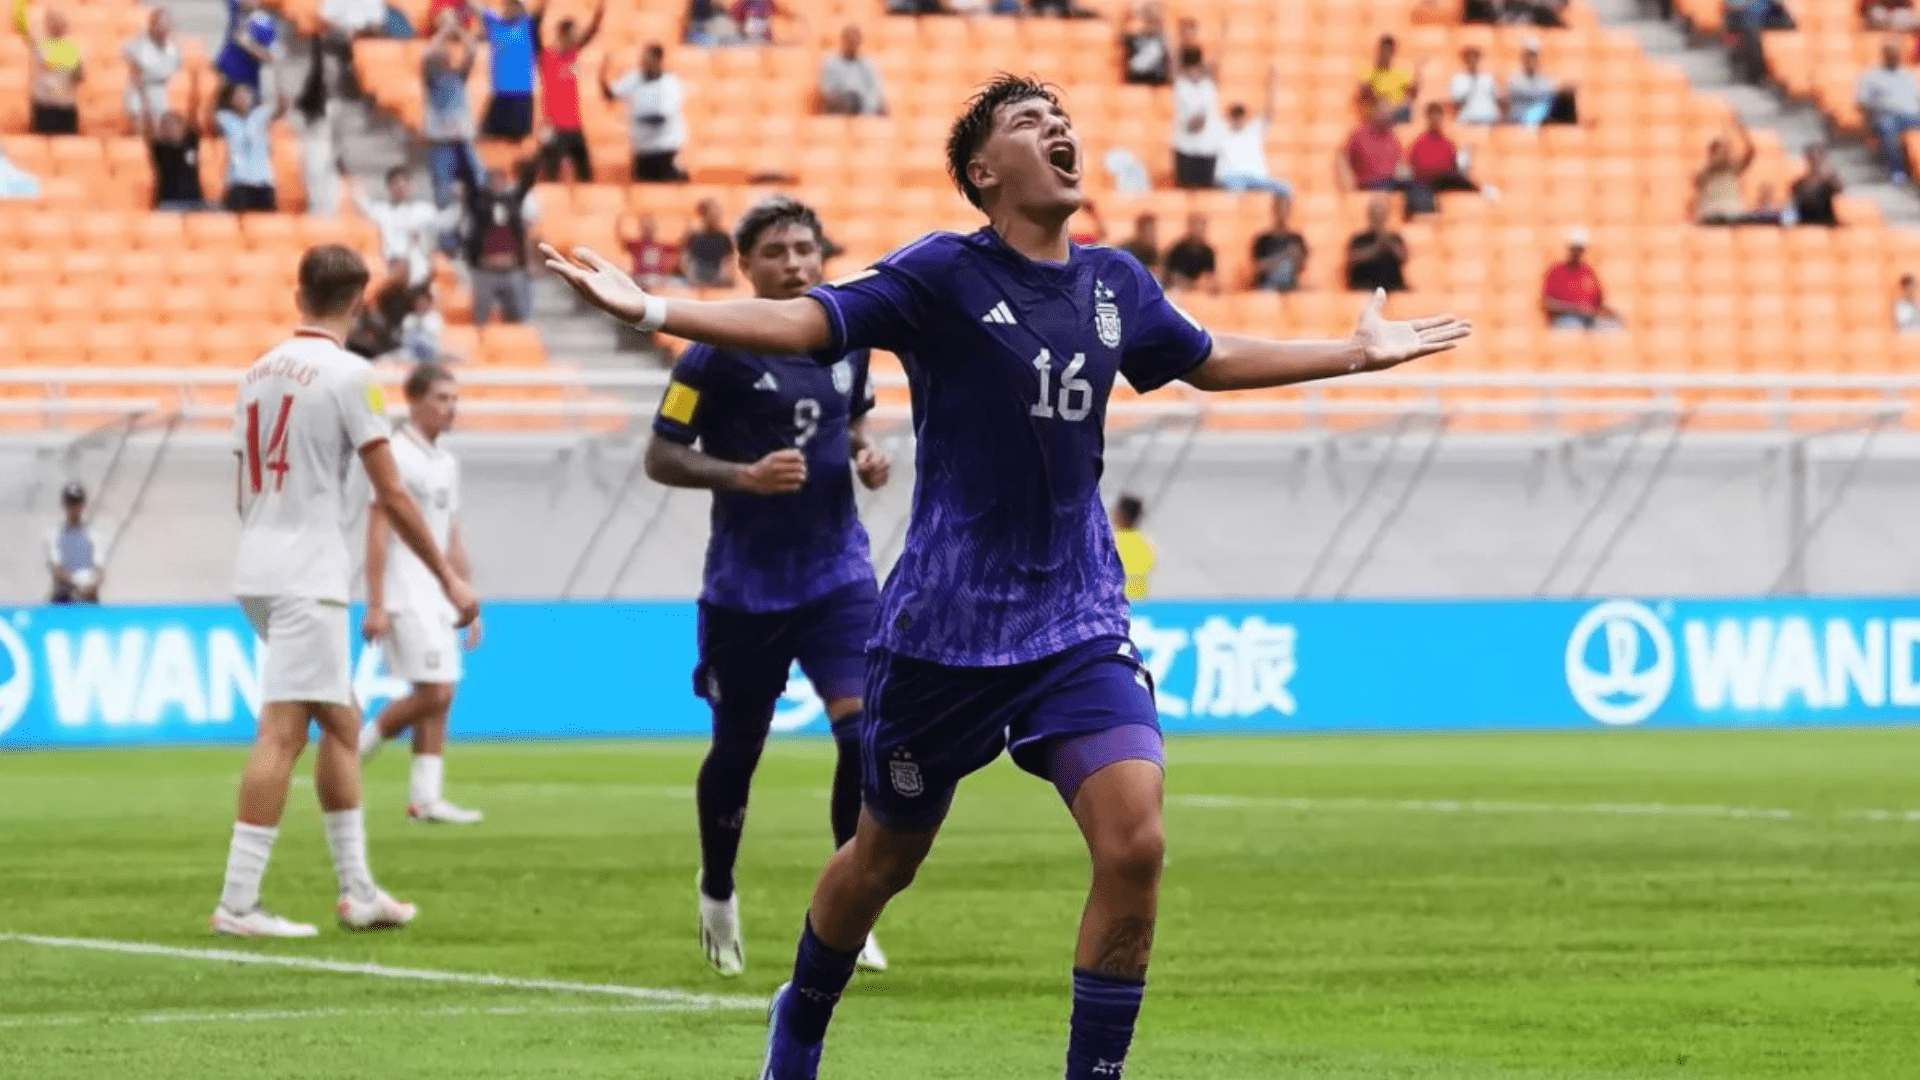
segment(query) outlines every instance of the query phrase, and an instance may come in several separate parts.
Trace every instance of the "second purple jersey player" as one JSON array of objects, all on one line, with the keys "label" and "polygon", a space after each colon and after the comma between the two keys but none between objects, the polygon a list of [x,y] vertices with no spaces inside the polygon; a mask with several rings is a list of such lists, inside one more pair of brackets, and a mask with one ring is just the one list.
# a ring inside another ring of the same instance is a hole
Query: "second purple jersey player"
[{"label": "second purple jersey player", "polygon": [[968,237],[938,235],[908,246],[870,269],[791,301],[671,302],[647,294],[604,258],[581,248],[570,258],[546,247],[546,264],[592,303],[639,326],[734,348],[834,359],[840,350],[881,346],[901,353],[912,389],[919,472],[906,547],[884,592],[866,683],[864,808],[855,838],[837,851],[819,876],[789,982],[775,994],[761,1080],[813,1080],[833,1011],[854,969],[859,947],[891,897],[908,886],[932,845],[958,780],[1012,745],[1016,762],[1055,783],[1087,843],[1093,876],[1076,944],[1066,1080],[1121,1077],[1144,992],[1164,849],[1162,752],[1151,686],[1127,637],[1123,576],[1098,497],[1105,405],[1116,376],[1148,391],[1176,378],[1205,391],[1270,387],[1385,368],[1455,346],[1471,329],[1451,316],[1389,322],[1377,292],[1346,339],[1290,342],[1202,331],[1168,302],[1130,255],[1070,243],[1067,224],[1082,204],[1080,140],[1049,87],[1002,75],[971,100],[949,134],[947,166],[962,194],[988,217],[989,227]]}]

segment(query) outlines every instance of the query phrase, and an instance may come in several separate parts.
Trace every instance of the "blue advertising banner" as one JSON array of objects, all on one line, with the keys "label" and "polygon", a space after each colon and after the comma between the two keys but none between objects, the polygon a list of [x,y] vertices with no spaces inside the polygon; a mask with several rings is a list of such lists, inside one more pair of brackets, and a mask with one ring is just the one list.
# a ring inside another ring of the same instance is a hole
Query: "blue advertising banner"
[{"label": "blue advertising banner", "polygon": [[[1157,601],[1136,607],[1132,634],[1156,680],[1163,723],[1169,732],[1385,731],[1920,722],[1920,597],[1865,599],[1349,602]],[[236,606],[49,608],[0,610],[0,748],[246,741],[251,734],[258,693],[258,645]],[[484,640],[470,658],[455,710],[455,731],[473,737],[660,736],[705,734],[706,706],[692,695],[695,608],[686,602],[500,603],[488,606]],[[825,733],[822,706],[796,674],[774,720],[778,731]],[[387,675],[378,648],[356,648],[356,690],[373,709],[406,688]]]}]

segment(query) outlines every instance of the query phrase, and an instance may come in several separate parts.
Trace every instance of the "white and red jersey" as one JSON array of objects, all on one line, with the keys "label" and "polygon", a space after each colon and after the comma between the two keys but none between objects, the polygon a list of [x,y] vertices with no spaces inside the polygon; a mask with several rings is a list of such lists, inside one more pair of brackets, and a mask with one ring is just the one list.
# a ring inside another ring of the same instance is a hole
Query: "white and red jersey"
[{"label": "white and red jersey", "polygon": [[388,438],[391,430],[379,386],[371,381],[369,364],[326,332],[305,328],[255,362],[241,379],[232,442],[239,459],[242,524],[232,586],[236,596],[309,598],[345,604],[349,598],[351,560],[344,530],[349,520],[348,480],[360,449]]},{"label": "white and red jersey", "polygon": [[[436,441],[430,442],[412,425],[401,425],[391,444],[398,474],[417,505],[438,549],[446,552],[460,504],[460,469],[456,457]],[[455,613],[434,573],[389,529],[383,588],[384,606],[389,613],[411,613],[424,617],[449,618]]]}]

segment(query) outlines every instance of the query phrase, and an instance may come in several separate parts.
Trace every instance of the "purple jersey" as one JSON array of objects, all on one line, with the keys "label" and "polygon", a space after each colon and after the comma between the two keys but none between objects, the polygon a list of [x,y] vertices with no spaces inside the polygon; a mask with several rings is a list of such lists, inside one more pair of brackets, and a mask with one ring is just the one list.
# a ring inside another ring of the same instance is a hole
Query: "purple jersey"
[{"label": "purple jersey", "polygon": [[1103,247],[1075,247],[1064,266],[1030,261],[986,228],[969,236],[935,233],[890,255],[872,268],[811,291],[828,312],[834,340],[823,361],[848,349],[883,348],[901,355],[911,387],[918,478],[904,550],[885,586],[874,645],[905,656],[953,666],[1006,666],[1051,655],[1093,638],[1129,632],[1122,571],[1100,495],[1106,406],[1116,373],[1146,392],[1188,373],[1211,354],[1211,337],[1173,304],[1131,255]]},{"label": "purple jersey", "polygon": [[750,613],[791,609],[873,574],[867,536],[856,513],[850,457],[850,424],[873,406],[866,350],[843,351],[824,366],[809,357],[744,354],[695,344],[679,360],[653,425],[657,435],[686,445],[698,440],[704,454],[730,462],[751,463],[778,449],[798,448],[806,458],[809,478],[798,493],[770,496],[715,490],[702,601]]}]

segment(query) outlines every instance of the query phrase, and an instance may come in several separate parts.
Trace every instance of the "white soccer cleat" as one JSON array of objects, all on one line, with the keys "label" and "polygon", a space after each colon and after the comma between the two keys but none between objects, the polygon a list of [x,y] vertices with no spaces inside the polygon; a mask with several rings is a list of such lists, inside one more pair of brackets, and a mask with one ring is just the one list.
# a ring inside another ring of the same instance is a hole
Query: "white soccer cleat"
[{"label": "white soccer cleat", "polygon": [[364,901],[343,895],[335,906],[340,925],[348,930],[367,931],[404,927],[417,916],[417,908],[414,904],[397,901],[382,890],[376,890],[372,898]]},{"label": "white soccer cleat", "polygon": [[434,802],[422,805],[410,804],[407,810],[409,816],[423,822],[435,824],[456,824],[460,825],[477,824],[484,820],[484,812],[462,808],[443,800]]},{"label": "white soccer cleat", "polygon": [[888,967],[888,959],[879,946],[875,937],[870,932],[859,954],[856,965],[858,969],[873,972],[885,972]]},{"label": "white soccer cleat", "polygon": [[737,893],[725,901],[712,900],[696,886],[699,902],[701,944],[709,962],[719,976],[731,978],[739,976],[744,970],[744,944],[740,930]]},{"label": "white soccer cleat", "polygon": [[241,937],[293,938],[310,938],[318,935],[318,928],[309,924],[296,923],[276,915],[259,906],[246,913],[236,913],[220,905],[209,918],[209,927],[214,934]]},{"label": "white soccer cleat", "polygon": [[377,754],[384,744],[384,740],[381,736],[376,721],[368,720],[364,724],[359,736],[358,747],[359,756],[362,762],[370,761]]}]

